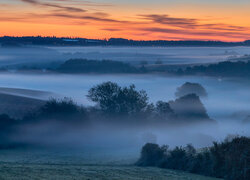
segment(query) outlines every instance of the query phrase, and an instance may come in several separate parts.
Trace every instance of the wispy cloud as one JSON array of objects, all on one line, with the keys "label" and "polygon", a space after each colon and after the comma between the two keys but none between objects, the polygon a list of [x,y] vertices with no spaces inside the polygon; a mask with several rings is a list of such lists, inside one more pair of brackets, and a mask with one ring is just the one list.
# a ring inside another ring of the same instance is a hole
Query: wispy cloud
[{"label": "wispy cloud", "polygon": [[248,29],[246,27],[236,26],[220,23],[211,23],[209,24],[205,23],[201,23],[202,19],[184,18],[180,18],[172,17],[168,15],[164,14],[147,14],[145,15],[139,15],[137,16],[141,17],[146,20],[150,20],[152,22],[157,23],[163,25],[179,28],[183,28],[187,30],[190,29],[202,29],[213,30],[217,30],[238,31],[243,31]]},{"label": "wispy cloud", "polygon": [[137,30],[144,31],[154,33],[170,34],[182,36],[190,36],[195,37],[199,36],[210,37],[220,37],[237,38],[242,38],[249,37],[250,35],[250,33],[244,32],[238,32],[238,33],[227,31],[219,31],[203,30],[199,30],[199,29],[194,31],[186,29],[173,29],[167,28],[151,27],[148,27],[144,28],[140,28]]},{"label": "wispy cloud", "polygon": [[197,24],[197,19],[181,18],[170,17],[169,15],[153,14],[147,14],[145,15],[138,15],[138,16],[143,18],[143,19],[152,21],[153,22],[161,24],[174,26],[177,27],[187,27],[192,28],[196,26]]},{"label": "wispy cloud", "polygon": [[71,12],[85,12],[87,11],[81,8],[67,6],[63,6],[59,4],[46,2],[45,3],[37,0],[20,0],[23,2],[38,6],[49,7],[55,8]]}]

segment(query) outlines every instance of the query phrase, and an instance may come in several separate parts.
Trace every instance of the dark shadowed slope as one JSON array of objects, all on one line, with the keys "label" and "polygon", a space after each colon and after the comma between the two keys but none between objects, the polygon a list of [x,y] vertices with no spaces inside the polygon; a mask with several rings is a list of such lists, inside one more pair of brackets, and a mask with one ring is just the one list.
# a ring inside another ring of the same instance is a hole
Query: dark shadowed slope
[{"label": "dark shadowed slope", "polygon": [[6,94],[10,95],[19,96],[30,98],[38,99],[42,100],[46,100],[50,98],[50,97],[54,97],[57,96],[53,93],[45,91],[34,90],[26,89],[14,88],[0,87],[0,93],[2,94]]},{"label": "dark shadowed slope", "polygon": [[22,117],[29,112],[40,107],[41,106],[45,103],[45,101],[37,99],[13,95],[8,94],[0,93],[0,114],[7,114],[15,118],[20,118]]}]

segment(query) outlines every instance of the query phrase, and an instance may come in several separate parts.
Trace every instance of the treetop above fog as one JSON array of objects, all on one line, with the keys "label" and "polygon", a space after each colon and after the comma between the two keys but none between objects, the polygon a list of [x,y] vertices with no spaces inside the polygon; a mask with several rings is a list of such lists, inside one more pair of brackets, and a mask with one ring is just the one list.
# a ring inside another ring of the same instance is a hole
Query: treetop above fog
[{"label": "treetop above fog", "polygon": [[146,111],[148,104],[148,97],[145,91],[141,90],[142,91],[138,91],[135,89],[135,85],[131,85],[128,87],[120,87],[117,83],[109,82],[105,82],[90,89],[87,96],[88,98],[99,105],[102,110],[111,114],[129,115],[144,112]]},{"label": "treetop above fog", "polygon": [[145,118],[153,117],[153,119],[158,119],[167,121],[175,123],[182,122],[196,122],[211,121],[204,106],[201,101],[198,95],[194,94],[189,94],[181,97],[173,101],[166,102],[162,101],[159,101],[154,104],[149,103],[149,99],[147,94],[144,90],[138,91],[133,84],[127,87],[122,87],[115,83],[109,81],[95,86],[89,90],[87,97],[92,101],[96,103],[97,107],[99,107],[102,112],[109,115],[119,115],[132,116],[142,115],[146,116]]},{"label": "treetop above fog", "polygon": [[181,86],[177,88],[177,90],[175,94],[176,97],[180,97],[190,94],[195,94],[199,96],[200,97],[206,97],[208,95],[205,89],[201,84],[197,83],[186,82],[186,83]]}]

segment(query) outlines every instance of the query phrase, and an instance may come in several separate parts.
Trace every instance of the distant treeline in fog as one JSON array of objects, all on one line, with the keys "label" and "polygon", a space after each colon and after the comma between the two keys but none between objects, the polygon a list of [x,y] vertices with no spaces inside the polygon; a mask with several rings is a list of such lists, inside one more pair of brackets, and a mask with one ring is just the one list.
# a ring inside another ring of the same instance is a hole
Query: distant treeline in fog
[{"label": "distant treeline in fog", "polygon": [[168,41],[164,40],[146,41],[133,40],[118,38],[112,38],[107,40],[93,39],[80,38],[60,37],[49,37],[33,36],[19,37],[15,37],[3,36],[5,37],[0,37],[0,43],[1,45],[6,47],[26,45],[40,45],[63,46],[205,46],[203,47],[211,46],[219,46],[223,47],[238,46],[250,46],[250,40],[245,41],[241,42],[233,42],[211,41]]},{"label": "distant treeline in fog", "polygon": [[178,147],[171,149],[166,145],[160,146],[156,144],[149,143],[144,146],[141,151],[141,156],[135,165],[142,166],[153,166],[170,169],[180,170],[198,174],[220,178],[227,180],[250,180],[250,138],[246,137],[229,137],[224,140],[226,141],[219,143],[215,141],[212,147],[196,150],[190,143],[185,147]]},{"label": "distant treeline in fog", "polygon": [[149,66],[142,64],[139,66],[133,66],[127,63],[115,61],[105,60],[100,61],[98,60],[74,59],[71,59],[62,64],[57,68],[52,71],[64,73],[165,73],[169,75],[199,75],[221,77],[238,77],[245,78],[250,77],[250,60],[242,61],[226,61],[212,64],[200,65],[190,65],[183,68],[179,68],[175,67],[171,68],[171,65],[165,67],[165,70],[161,65],[157,65],[157,67],[151,68]]},{"label": "distant treeline in fog", "polygon": [[142,69],[144,68],[137,68],[127,63],[117,61],[105,60],[96,60],[78,59],[71,59],[60,65],[56,70],[56,71],[64,73],[73,73],[71,74],[78,73],[139,73],[144,72],[146,71]]},{"label": "distant treeline in fog", "polygon": [[237,62],[229,61],[221,62],[214,64],[205,65],[193,66],[188,67],[184,69],[180,69],[174,72],[174,74],[183,75],[203,75],[207,76],[226,77],[242,77],[247,78],[245,77],[250,77],[250,62],[249,60],[247,61],[235,61]]},{"label": "distant treeline in fog", "polygon": [[[79,74],[96,73],[112,74],[113,73],[124,73],[128,74],[139,73],[160,73],[170,75],[199,75],[221,77],[235,77],[248,78],[250,75],[250,56],[246,56],[238,59],[240,60],[235,59],[234,61],[225,61],[217,63],[200,65],[179,65],[151,64],[147,64],[147,62],[141,62],[141,64],[135,66],[125,62],[108,60],[99,60],[77,59],[71,59],[64,62],[56,62],[48,64],[49,68],[40,67],[39,65],[23,65],[15,68],[18,70],[23,71],[36,70],[44,70],[61,73]],[[8,66],[0,67],[0,71],[9,71]]]}]

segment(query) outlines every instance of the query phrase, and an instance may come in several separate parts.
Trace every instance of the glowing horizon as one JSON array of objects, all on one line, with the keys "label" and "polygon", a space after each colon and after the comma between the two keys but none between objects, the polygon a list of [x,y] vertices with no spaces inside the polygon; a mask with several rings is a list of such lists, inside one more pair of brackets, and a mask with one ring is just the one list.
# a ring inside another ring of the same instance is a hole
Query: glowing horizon
[{"label": "glowing horizon", "polygon": [[92,0],[90,1],[80,0],[0,0],[0,8],[1,12],[0,19],[0,36],[45,36],[68,37],[76,37],[94,39],[122,38],[138,40],[202,40],[225,41],[242,41],[250,39],[250,24],[248,20],[250,17],[250,2],[247,0],[239,0],[236,2],[232,0],[211,0],[210,2],[194,0],[143,0],[138,0],[136,3],[131,0]]}]

